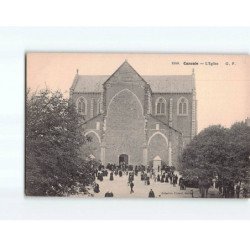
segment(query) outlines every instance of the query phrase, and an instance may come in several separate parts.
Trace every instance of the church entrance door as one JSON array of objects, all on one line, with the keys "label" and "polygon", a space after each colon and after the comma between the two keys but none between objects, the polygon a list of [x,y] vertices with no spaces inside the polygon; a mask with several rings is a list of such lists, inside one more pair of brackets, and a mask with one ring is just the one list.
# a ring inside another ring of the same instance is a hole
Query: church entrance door
[{"label": "church entrance door", "polygon": [[161,158],[158,156],[156,156],[153,160],[153,167],[157,172],[158,168],[161,169]]},{"label": "church entrance door", "polygon": [[126,154],[121,154],[119,157],[119,164],[124,163],[127,165],[128,165],[128,155]]}]

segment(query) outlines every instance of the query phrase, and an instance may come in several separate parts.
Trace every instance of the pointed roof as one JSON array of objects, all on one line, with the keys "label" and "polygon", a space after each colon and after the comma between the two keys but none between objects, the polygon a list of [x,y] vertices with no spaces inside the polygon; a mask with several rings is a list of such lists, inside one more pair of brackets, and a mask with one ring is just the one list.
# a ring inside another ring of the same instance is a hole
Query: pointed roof
[{"label": "pointed roof", "polygon": [[195,82],[193,74],[189,75],[141,75],[129,64],[127,60],[125,60],[112,75],[80,75],[76,74],[71,89],[76,93],[101,93],[103,90],[103,84],[109,80],[115,73],[119,71],[120,73],[124,75],[128,73],[134,72],[146,83],[144,84],[149,84],[153,93],[191,93],[195,88]]},{"label": "pointed roof", "polygon": [[110,76],[104,83],[104,84],[113,76],[117,73],[118,73],[125,76],[125,78],[131,74],[132,72],[132,74],[136,74],[146,85],[147,83],[137,71],[129,64],[127,60],[125,60],[117,69],[114,73],[110,75]]}]

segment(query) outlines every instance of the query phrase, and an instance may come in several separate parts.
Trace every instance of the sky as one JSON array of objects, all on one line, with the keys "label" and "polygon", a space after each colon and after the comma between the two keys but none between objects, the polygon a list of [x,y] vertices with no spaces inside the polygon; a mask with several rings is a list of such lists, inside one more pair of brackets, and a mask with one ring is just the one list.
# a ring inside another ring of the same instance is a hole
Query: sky
[{"label": "sky", "polygon": [[[114,53],[28,53],[26,59],[26,81],[27,87],[34,91],[47,87],[53,90],[61,90],[67,98],[77,69],[80,75],[111,75],[126,59],[140,75],[187,75],[192,74],[193,68],[195,74],[197,98],[198,104],[197,108],[198,126],[198,132],[210,125],[219,124],[229,128],[235,121],[242,121],[250,116],[250,56],[244,55],[217,55],[205,54],[201,55],[195,54],[146,54],[124,53],[120,54]],[[190,65],[187,63],[198,63],[198,65]]]}]

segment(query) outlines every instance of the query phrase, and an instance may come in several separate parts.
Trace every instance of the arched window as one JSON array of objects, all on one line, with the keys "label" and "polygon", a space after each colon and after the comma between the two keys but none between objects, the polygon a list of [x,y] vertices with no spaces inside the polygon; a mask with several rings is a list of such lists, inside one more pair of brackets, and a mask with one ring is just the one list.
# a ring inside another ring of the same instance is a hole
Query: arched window
[{"label": "arched window", "polygon": [[161,97],[157,99],[156,102],[156,114],[158,115],[162,115],[166,114],[166,100],[163,98]]},{"label": "arched window", "polygon": [[85,98],[84,97],[80,97],[80,99],[79,97],[76,104],[77,110],[77,111],[79,114],[86,115],[87,113],[87,102]]},{"label": "arched window", "polygon": [[178,100],[177,106],[178,104],[178,110],[177,108],[178,112],[178,115],[188,115],[188,100],[186,98],[182,97]]}]

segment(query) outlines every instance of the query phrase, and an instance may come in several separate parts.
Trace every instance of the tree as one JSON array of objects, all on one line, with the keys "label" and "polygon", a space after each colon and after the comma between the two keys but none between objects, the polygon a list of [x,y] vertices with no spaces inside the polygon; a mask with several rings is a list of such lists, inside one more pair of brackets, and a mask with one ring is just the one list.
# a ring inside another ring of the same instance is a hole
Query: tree
[{"label": "tree", "polygon": [[228,177],[235,183],[242,183],[249,186],[249,181],[250,159],[250,127],[246,123],[242,122],[237,122],[231,126],[228,132],[228,159],[227,166],[224,170],[224,172],[228,172],[232,175]]},{"label": "tree", "polygon": [[76,111],[74,105],[67,100],[59,91],[53,92],[47,89],[33,94],[28,93],[26,103],[26,126],[25,143],[26,155],[26,181],[25,190],[27,195],[48,195],[59,196],[76,193],[78,189],[84,190],[85,186],[91,184],[94,180],[93,170],[89,164],[80,157],[79,152],[80,149],[87,139],[83,134],[82,122]]},{"label": "tree", "polygon": [[198,134],[184,150],[181,158],[182,168],[181,172],[186,179],[196,178],[199,182],[199,186],[202,196],[206,196],[206,194],[211,182],[215,177],[218,178],[218,183],[219,187],[223,192],[224,197],[234,197],[234,186],[239,182],[246,182],[247,180],[249,167],[250,145],[250,128],[244,123],[235,123],[229,130],[219,125],[215,126],[211,126],[205,129]]}]

